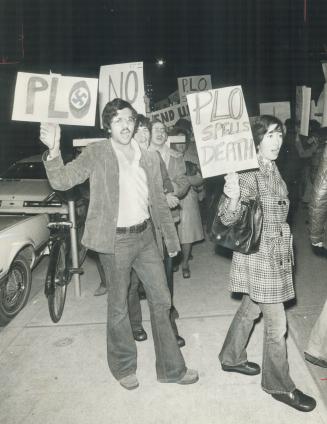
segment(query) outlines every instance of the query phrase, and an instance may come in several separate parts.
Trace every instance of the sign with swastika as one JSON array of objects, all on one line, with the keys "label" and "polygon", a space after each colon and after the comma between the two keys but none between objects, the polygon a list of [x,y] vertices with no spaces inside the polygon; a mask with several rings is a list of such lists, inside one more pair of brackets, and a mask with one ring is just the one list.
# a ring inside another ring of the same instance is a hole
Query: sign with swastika
[{"label": "sign with swastika", "polygon": [[53,74],[48,75],[17,72],[17,76],[12,117],[12,120],[20,121],[41,122],[48,122],[71,125],[90,126],[94,126],[96,110],[98,80],[94,78],[70,77]]}]

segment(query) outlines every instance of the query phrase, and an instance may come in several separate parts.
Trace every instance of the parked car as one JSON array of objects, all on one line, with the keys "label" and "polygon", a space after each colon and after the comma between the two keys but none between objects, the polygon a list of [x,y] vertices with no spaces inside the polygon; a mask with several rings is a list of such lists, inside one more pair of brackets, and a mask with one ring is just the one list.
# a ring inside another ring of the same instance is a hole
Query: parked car
[{"label": "parked car", "polygon": [[49,239],[48,223],[54,213],[67,214],[67,206],[49,185],[40,155],[20,160],[8,168],[0,177],[0,325],[7,324],[25,305],[28,299],[32,282],[31,271],[38,261],[47,251],[47,246]]},{"label": "parked car", "polygon": [[0,214],[0,325],[6,325],[26,304],[30,293],[32,282],[31,270],[46,251],[49,238],[49,230],[47,227],[49,220],[49,214],[25,215],[4,215]]},{"label": "parked car", "polygon": [[20,160],[11,165],[0,177],[0,212],[10,213],[18,210],[23,213],[35,213],[38,211],[35,209],[38,205],[42,206],[46,200],[54,196],[54,191],[49,185],[43,163],[40,155],[36,155]]}]

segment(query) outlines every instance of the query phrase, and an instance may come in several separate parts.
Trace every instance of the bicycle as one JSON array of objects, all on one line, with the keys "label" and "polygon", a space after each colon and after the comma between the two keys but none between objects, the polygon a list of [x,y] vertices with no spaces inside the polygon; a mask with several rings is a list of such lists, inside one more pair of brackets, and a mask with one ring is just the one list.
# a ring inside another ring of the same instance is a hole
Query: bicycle
[{"label": "bicycle", "polygon": [[[45,284],[45,296],[47,297],[50,316],[53,322],[56,323],[60,320],[64,309],[66,297],[67,287],[71,280],[73,275],[83,273],[82,265],[86,256],[87,249],[81,245],[81,240],[84,228],[85,216],[86,212],[85,199],[80,201],[79,207],[83,212],[77,213],[75,218],[75,202],[71,198],[68,202],[68,212],[64,214],[57,214],[50,216],[50,220],[48,227],[50,230],[49,253],[49,261]],[[78,252],[78,267],[73,267],[72,252],[72,237],[76,234]]]}]

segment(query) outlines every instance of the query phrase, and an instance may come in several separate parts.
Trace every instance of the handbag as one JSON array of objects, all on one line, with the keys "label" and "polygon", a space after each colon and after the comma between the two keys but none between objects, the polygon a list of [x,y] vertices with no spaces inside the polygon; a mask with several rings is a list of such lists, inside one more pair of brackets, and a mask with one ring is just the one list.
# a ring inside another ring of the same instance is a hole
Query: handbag
[{"label": "handbag", "polygon": [[241,216],[236,222],[228,226],[223,224],[219,215],[219,207],[217,210],[211,229],[211,238],[216,244],[235,251],[245,254],[249,254],[257,252],[259,249],[263,223],[263,214],[259,194],[257,197],[241,201]]}]

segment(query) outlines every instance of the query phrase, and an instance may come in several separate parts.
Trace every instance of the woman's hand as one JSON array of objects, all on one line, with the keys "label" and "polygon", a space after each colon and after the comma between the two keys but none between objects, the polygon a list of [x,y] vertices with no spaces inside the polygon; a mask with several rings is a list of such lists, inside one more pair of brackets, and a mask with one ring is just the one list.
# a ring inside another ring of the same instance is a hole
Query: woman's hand
[{"label": "woman's hand", "polygon": [[233,172],[226,175],[225,178],[224,192],[226,196],[233,200],[238,201],[240,196],[239,175],[235,172]]},{"label": "woman's hand", "polygon": [[230,200],[228,207],[228,211],[234,212],[237,208],[237,207],[240,197],[239,175],[235,172],[231,173],[230,173],[225,176],[225,181],[224,192],[225,194]]},{"label": "woman's hand", "polygon": [[49,154],[51,157],[55,157],[59,155],[60,145],[60,139],[61,133],[59,124],[47,123],[41,123],[40,128],[40,138],[41,142],[47,146],[49,150]]},{"label": "woman's hand", "polygon": [[166,198],[169,208],[172,209],[178,206],[180,202],[177,196],[176,196],[171,193],[167,193],[166,196]]}]

